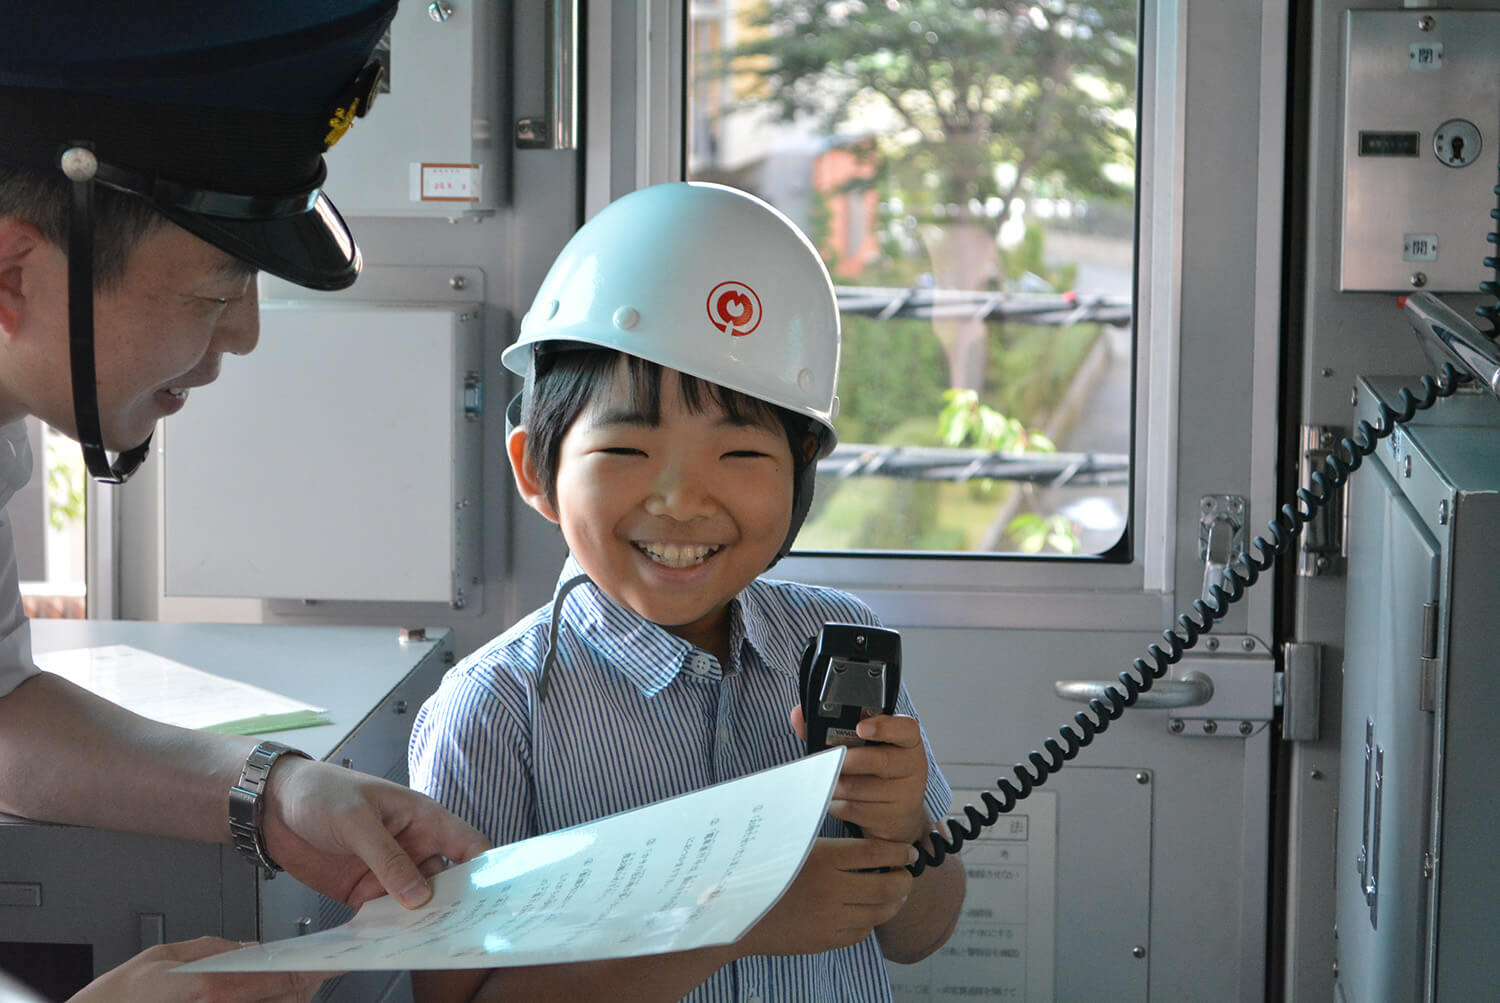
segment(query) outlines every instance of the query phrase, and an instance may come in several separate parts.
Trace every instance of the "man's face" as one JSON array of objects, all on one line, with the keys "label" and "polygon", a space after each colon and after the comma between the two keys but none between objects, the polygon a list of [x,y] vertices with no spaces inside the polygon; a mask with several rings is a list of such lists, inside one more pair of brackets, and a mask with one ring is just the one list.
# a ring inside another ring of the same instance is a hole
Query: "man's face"
[{"label": "man's face", "polygon": [[597,586],[617,602],[706,650],[717,651],[725,636],[727,604],[771,564],[787,534],[791,520],[794,468],[786,434],[779,424],[736,424],[715,408],[695,414],[683,405],[677,371],[662,371],[660,424],[651,424],[632,400],[629,372],[622,359],[611,387],[599,393],[566,433],[560,449],[555,510],[543,501],[541,511],[558,521],[572,553]]},{"label": "man's face", "polygon": [[[222,353],[246,354],[258,342],[259,316],[253,269],[175,225],[167,224],[142,241],[131,255],[122,279],[95,296],[94,334],[97,398],[105,446],[118,451],[143,443],[160,419],[183,408],[190,388],[206,385],[218,377]],[[44,322],[51,325],[49,363],[53,399],[32,409],[56,427],[76,436],[69,377],[66,260],[55,247],[56,267],[44,272],[38,289]]]}]

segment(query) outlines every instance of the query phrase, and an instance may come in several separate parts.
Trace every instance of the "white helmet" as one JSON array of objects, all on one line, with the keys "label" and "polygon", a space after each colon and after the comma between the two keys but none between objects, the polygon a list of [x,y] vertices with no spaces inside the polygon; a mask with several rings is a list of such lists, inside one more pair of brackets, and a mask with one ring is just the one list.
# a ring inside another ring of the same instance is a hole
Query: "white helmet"
[{"label": "white helmet", "polygon": [[764,201],[733,188],[703,183],[668,183],[637,190],[616,200],[590,219],[561,250],[521,323],[519,339],[502,353],[507,368],[525,376],[532,361],[532,346],[549,341],[571,341],[611,348],[746,394],[812,419],[819,427],[819,457],[834,448],[840,322],[831,280],[815,248],[788,218]]}]

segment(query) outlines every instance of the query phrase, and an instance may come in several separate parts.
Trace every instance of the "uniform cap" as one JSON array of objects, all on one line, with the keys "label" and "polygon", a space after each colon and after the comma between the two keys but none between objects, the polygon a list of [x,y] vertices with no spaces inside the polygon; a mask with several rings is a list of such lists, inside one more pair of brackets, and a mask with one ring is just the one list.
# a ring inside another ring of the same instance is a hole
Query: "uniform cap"
[{"label": "uniform cap", "polygon": [[313,288],[336,289],[353,283],[361,261],[351,233],[321,189],[326,172],[322,155],[366,111],[379,89],[381,66],[371,56],[395,12],[396,0],[259,0],[253,3],[212,4],[159,0],[117,5],[91,0],[55,0],[8,9],[0,42],[0,163],[57,170],[63,151],[75,147],[91,148],[98,164],[97,182],[140,196],[165,216],[214,245],[272,274]]}]

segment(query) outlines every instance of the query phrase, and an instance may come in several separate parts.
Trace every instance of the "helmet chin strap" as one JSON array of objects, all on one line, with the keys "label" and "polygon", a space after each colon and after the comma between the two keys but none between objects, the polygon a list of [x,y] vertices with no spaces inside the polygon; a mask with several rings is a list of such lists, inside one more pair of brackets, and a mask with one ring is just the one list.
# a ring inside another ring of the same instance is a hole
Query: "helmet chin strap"
[{"label": "helmet chin strap", "polygon": [[98,164],[92,150],[76,145],[64,152],[61,159],[62,170],[71,182],[68,258],[68,316],[72,388],[76,433],[88,471],[100,483],[122,483],[132,475],[148,455],[150,438],[136,447],[121,453],[112,465],[104,448],[97,401],[93,317],[93,193]]}]

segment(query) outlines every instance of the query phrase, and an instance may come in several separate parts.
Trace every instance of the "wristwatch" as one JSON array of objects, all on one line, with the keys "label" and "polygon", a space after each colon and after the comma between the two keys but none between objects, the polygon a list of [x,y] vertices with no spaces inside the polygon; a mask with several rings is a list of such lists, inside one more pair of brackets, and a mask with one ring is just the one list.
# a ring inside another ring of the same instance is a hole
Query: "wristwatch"
[{"label": "wristwatch", "polygon": [[248,755],[238,782],[230,788],[228,810],[231,835],[234,848],[253,863],[273,875],[283,870],[271,858],[266,849],[263,826],[265,786],[272,767],[279,758],[288,754],[311,759],[306,753],[276,741],[261,741]]}]

